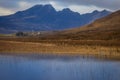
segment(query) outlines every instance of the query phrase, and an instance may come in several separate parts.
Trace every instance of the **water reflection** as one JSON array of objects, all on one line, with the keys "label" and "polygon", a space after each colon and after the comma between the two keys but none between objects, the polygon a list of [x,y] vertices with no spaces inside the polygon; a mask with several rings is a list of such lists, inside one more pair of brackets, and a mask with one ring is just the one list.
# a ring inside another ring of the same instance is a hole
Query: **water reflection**
[{"label": "water reflection", "polygon": [[93,59],[89,58],[73,57],[54,57],[50,56],[44,57],[46,56],[42,57],[42,56],[39,57],[37,56],[36,60],[35,57],[31,58],[19,56],[10,56],[0,55],[0,80],[120,80],[120,62],[118,61],[106,61]]}]

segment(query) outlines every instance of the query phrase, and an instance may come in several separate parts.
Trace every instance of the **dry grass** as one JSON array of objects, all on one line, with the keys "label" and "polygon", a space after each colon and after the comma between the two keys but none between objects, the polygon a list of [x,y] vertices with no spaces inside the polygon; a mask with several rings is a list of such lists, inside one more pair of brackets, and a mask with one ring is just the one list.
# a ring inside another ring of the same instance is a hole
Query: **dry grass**
[{"label": "dry grass", "polygon": [[28,42],[24,41],[26,42],[20,41],[22,42],[18,41],[14,41],[0,40],[0,52],[3,53],[16,53],[14,54],[21,53],[35,53],[50,54],[65,55],[87,55],[98,56],[115,58],[120,59],[120,47],[118,46],[111,46],[91,45],[84,44],[84,45],[79,43],[79,45],[67,43],[66,44],[64,43],[68,41],[65,41],[63,44],[63,41],[57,42],[59,41],[52,42],[48,41],[47,43],[47,41],[35,42]]},{"label": "dry grass", "polygon": [[42,35],[43,34],[36,36],[16,37],[14,36],[1,36],[0,39],[0,53],[21,53],[39,53],[48,54],[67,55],[89,55],[108,58],[115,58],[120,59],[120,15],[120,11],[118,11],[104,18],[96,20],[96,21],[90,24],[83,27],[74,29],[66,30],[62,31],[54,32],[51,34],[47,33]]}]

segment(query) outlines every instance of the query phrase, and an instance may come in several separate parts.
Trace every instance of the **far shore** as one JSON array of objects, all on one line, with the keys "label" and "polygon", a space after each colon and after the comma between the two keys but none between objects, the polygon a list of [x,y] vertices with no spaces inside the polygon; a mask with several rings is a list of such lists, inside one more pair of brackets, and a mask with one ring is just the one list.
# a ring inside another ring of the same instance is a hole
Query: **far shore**
[{"label": "far shore", "polygon": [[43,54],[47,55],[45,54],[54,55],[63,55],[78,56],[76,55],[80,56],[78,55],[87,56],[91,56],[101,58],[111,59],[115,59],[120,60],[120,48],[119,46],[115,47],[117,46],[105,46],[89,45],[72,45],[62,44],[58,44],[51,42],[53,43],[48,42],[50,43],[33,42],[26,42],[16,41],[0,40],[0,54],[22,54],[20,53],[29,54]]}]

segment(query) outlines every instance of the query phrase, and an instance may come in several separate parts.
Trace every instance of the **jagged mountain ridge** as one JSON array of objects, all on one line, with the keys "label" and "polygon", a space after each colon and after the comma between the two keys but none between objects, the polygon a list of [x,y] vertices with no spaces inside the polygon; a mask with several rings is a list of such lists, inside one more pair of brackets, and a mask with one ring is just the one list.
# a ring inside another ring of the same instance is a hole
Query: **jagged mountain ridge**
[{"label": "jagged mountain ridge", "polygon": [[19,11],[14,14],[6,16],[1,16],[0,19],[0,33],[8,33],[20,31],[45,31],[58,30],[62,30],[70,28],[74,28],[76,27],[85,25],[92,22],[93,21],[97,19],[105,16],[111,13],[111,12],[104,10],[100,12],[98,11],[94,11],[94,12],[81,15],[77,12],[74,12],[72,11],[68,8],[66,8],[60,11],[56,11],[54,7],[52,5],[48,4],[49,5],[36,5],[28,9],[23,11]]}]

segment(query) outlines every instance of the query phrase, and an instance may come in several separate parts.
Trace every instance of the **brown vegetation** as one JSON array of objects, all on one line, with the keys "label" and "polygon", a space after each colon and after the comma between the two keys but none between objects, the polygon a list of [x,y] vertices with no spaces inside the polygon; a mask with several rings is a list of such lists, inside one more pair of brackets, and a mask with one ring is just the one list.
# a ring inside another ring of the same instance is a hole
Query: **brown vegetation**
[{"label": "brown vegetation", "polygon": [[116,12],[109,15],[109,16],[99,19],[88,25],[78,28],[61,31],[55,33],[57,34],[55,34],[43,37],[41,38],[46,39],[63,39],[78,40],[120,40],[120,10]]},{"label": "brown vegetation", "polygon": [[[60,41],[56,40],[49,41],[47,40],[40,40],[36,41],[36,39],[32,38],[31,39],[25,38],[26,39],[22,38],[22,39],[17,38],[13,38],[13,41],[11,37],[11,40],[7,38],[6,40],[4,39],[5,40],[0,40],[0,52],[7,53],[16,53],[14,54],[21,53],[36,53],[47,54],[45,53],[49,54],[64,55],[88,55],[86,56],[90,55],[100,57],[108,57],[120,59],[120,46],[115,42],[109,41],[105,42],[107,41],[80,41],[74,40],[75,41],[65,40],[62,41],[61,39]],[[26,41],[29,40],[31,41]]]},{"label": "brown vegetation", "polygon": [[51,34],[47,33],[40,35],[36,36],[32,36],[16,37],[15,36],[11,37],[10,36],[8,37],[4,36],[0,37],[0,52],[17,53],[47,53],[54,54],[54,53],[59,55],[60,54],[64,55],[68,54],[75,55],[86,55],[101,56],[106,57],[119,58],[120,60],[120,11],[118,11],[104,18],[96,20],[96,21],[91,24],[87,25],[83,27],[74,29],[66,30],[62,31],[54,32]]}]

